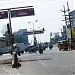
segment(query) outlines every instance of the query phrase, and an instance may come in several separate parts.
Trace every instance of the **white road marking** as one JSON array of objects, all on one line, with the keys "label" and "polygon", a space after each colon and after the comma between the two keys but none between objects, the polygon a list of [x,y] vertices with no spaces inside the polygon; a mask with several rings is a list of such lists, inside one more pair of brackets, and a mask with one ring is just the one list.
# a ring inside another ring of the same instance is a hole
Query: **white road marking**
[{"label": "white road marking", "polygon": [[44,66],[46,67],[48,66],[44,63],[40,63]]},{"label": "white road marking", "polygon": [[10,73],[7,69],[3,67],[3,68],[8,74],[13,75],[11,74]]},{"label": "white road marking", "polygon": [[39,60],[40,63],[45,67],[46,67],[48,66],[44,63],[43,63]]},{"label": "white road marking", "polygon": [[40,65],[41,63],[44,67],[48,68],[46,64],[42,62],[40,62],[42,61],[37,59],[41,58],[39,56],[35,58],[39,61]]},{"label": "white road marking", "polygon": [[10,75],[20,75],[18,71],[16,70],[18,69],[8,69],[3,67],[4,70]]}]

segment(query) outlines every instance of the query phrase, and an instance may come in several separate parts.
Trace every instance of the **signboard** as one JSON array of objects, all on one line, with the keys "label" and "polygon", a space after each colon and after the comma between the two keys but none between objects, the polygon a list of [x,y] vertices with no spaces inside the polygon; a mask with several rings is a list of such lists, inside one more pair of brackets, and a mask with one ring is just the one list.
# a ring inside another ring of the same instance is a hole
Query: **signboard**
[{"label": "signboard", "polygon": [[[33,33],[33,32],[29,31],[31,32],[24,32],[23,35],[32,35]],[[34,34],[40,34],[45,32],[43,31],[35,31],[34,30]]]},{"label": "signboard", "polygon": [[33,34],[33,32],[24,32],[23,35],[29,35]]},{"label": "signboard", "polygon": [[75,34],[75,27],[73,27],[72,30],[72,34]]},{"label": "signboard", "polygon": [[[12,10],[10,11],[11,15],[11,18],[17,17],[28,16],[35,15],[34,10],[34,8],[26,8],[28,9],[24,8],[22,9],[18,9]],[[8,11],[0,11],[0,19],[7,19],[8,17]]]},{"label": "signboard", "polygon": [[44,33],[44,31],[34,31],[34,34],[39,34]]},{"label": "signboard", "polygon": [[27,8],[29,9],[24,8],[26,9],[21,9],[11,10],[11,18],[14,17],[28,16],[35,15],[34,10],[34,8]]},{"label": "signboard", "polygon": [[0,19],[4,19],[8,18],[8,11],[0,11]]}]

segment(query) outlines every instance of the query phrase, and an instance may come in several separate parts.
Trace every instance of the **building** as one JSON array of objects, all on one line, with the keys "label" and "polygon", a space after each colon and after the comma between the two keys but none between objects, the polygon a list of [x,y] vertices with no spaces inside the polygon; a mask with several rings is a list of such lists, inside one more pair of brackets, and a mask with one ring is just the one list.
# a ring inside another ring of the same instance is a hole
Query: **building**
[{"label": "building", "polygon": [[75,18],[74,20],[75,14],[75,10],[72,11],[68,14],[70,15],[68,19],[67,26],[65,26],[67,25],[63,26],[63,38],[65,39],[69,39],[67,38],[71,39],[74,39],[75,37]]},{"label": "building", "polygon": [[0,37],[0,48],[5,48],[6,46],[6,42],[4,38]]},{"label": "building", "polygon": [[75,10],[74,10],[70,12],[71,23],[72,29],[72,38],[75,39],[75,18],[74,20],[75,16]]},{"label": "building", "polygon": [[62,40],[66,40],[67,36],[67,35],[66,32],[67,34],[66,27],[67,26],[63,26],[62,38]]},{"label": "building", "polygon": [[21,43],[28,44],[28,35],[25,35],[22,33],[27,32],[27,29],[21,29],[17,32],[12,33],[14,34],[14,42],[17,43]]}]

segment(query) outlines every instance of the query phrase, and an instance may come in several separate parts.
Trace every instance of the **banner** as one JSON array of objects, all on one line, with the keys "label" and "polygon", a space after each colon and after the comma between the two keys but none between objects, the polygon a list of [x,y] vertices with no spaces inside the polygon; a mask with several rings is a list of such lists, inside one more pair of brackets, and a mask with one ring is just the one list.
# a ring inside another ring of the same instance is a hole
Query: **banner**
[{"label": "banner", "polygon": [[75,34],[75,27],[73,27],[72,30],[72,34]]}]

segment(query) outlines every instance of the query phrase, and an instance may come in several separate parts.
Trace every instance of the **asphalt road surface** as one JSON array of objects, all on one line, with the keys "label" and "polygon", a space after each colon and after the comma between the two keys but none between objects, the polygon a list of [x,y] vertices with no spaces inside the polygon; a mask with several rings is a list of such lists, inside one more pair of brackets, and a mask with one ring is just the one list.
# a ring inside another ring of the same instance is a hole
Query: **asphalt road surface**
[{"label": "asphalt road surface", "polygon": [[0,75],[75,75],[75,50],[69,51],[59,51],[58,47],[55,45],[53,49],[51,51],[48,47],[44,52],[44,54],[39,54],[38,52],[36,53],[30,54],[26,53],[20,56],[18,56],[19,60],[20,64],[21,62],[21,67],[17,68],[12,68],[11,61],[12,56],[9,54],[1,56],[0,57]]}]

